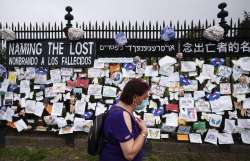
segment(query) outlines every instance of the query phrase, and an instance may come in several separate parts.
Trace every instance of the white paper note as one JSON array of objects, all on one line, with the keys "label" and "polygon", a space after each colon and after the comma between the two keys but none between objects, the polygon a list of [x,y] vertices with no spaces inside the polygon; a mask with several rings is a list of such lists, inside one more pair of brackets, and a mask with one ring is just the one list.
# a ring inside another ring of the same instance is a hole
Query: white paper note
[{"label": "white paper note", "polygon": [[53,83],[60,83],[61,81],[61,70],[59,69],[52,69],[54,70],[50,70],[50,74],[51,80]]},{"label": "white paper note", "polygon": [[99,102],[98,102],[96,107],[95,116],[97,116],[105,112],[107,109],[104,104],[103,104]]},{"label": "white paper note", "polygon": [[85,111],[86,102],[85,101],[77,100],[75,104],[75,113],[77,114],[84,115]]},{"label": "white paper note", "polygon": [[40,117],[41,117],[44,109],[44,104],[41,102],[36,102],[34,114]]},{"label": "white paper note", "polygon": [[51,115],[57,116],[61,116],[62,115],[63,103],[54,103],[52,107],[52,110]]},{"label": "white paper note", "polygon": [[235,128],[235,120],[225,119],[224,128],[224,130],[223,131],[227,133],[233,133]]},{"label": "white paper note", "polygon": [[85,119],[76,117],[74,120],[74,124],[73,125],[74,131],[84,131],[84,123]]},{"label": "white paper note", "polygon": [[21,119],[17,121],[16,120],[15,124],[18,132],[22,132],[21,131],[29,128],[28,127],[26,124],[23,120],[24,119]]},{"label": "white paper note", "polygon": [[190,143],[202,143],[201,135],[196,133],[190,133],[189,136]]},{"label": "white paper note", "polygon": [[218,133],[218,131],[214,129],[209,129],[204,140],[206,142],[211,143],[217,145]]},{"label": "white paper note", "polygon": [[181,72],[189,72],[196,71],[196,66],[195,62],[191,61],[181,61]]},{"label": "white paper note", "polygon": [[232,134],[226,133],[218,133],[218,138],[219,144],[234,144],[234,143],[233,139]]},{"label": "white paper note", "polygon": [[166,118],[166,122],[164,123],[166,126],[170,126],[177,127],[178,125],[178,114],[176,113],[168,113],[162,116],[165,118]]},{"label": "white paper note", "polygon": [[65,118],[61,117],[57,117],[56,120],[56,122],[59,128],[61,128],[67,126],[67,123]]},{"label": "white paper note", "polygon": [[26,100],[26,104],[25,111],[27,113],[34,113],[35,111],[36,101],[34,100]]},{"label": "white paper note", "polygon": [[246,144],[250,144],[250,130],[248,129],[246,129],[242,131],[241,134],[242,142]]}]

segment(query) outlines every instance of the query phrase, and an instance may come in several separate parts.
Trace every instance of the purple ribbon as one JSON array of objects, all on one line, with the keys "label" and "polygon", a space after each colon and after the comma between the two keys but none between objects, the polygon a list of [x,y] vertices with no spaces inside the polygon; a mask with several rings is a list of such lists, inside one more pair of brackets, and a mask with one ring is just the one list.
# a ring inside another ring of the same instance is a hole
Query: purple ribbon
[{"label": "purple ribbon", "polygon": [[210,61],[212,65],[217,66],[223,65],[225,61],[223,58],[212,58]]},{"label": "purple ribbon", "polygon": [[125,34],[122,32],[120,32],[116,34],[115,39],[115,40],[117,44],[122,46],[126,44],[127,43],[127,39]]},{"label": "purple ribbon", "polygon": [[123,76],[121,72],[116,72],[114,73],[113,73],[111,77],[114,83],[120,84],[122,81],[123,80]]},{"label": "purple ribbon", "polygon": [[84,113],[84,117],[85,119],[89,119],[93,116],[93,112],[89,111],[88,111]]},{"label": "purple ribbon", "polygon": [[155,109],[152,110],[152,114],[155,116],[159,116],[163,114],[164,114],[164,109],[161,105],[159,108]]},{"label": "purple ribbon", "polygon": [[131,63],[126,63],[122,66],[127,70],[134,70],[136,68],[135,64]]},{"label": "purple ribbon", "polygon": [[209,94],[205,97],[210,101],[212,101],[218,99],[220,96],[220,92],[216,91],[214,92]]},{"label": "purple ribbon", "polygon": [[7,78],[7,72],[6,68],[2,65],[0,63],[0,76],[4,77],[2,78]]},{"label": "purple ribbon", "polygon": [[13,92],[17,89],[18,89],[18,86],[14,84],[12,84],[8,86],[8,91]]},{"label": "purple ribbon", "polygon": [[48,73],[48,69],[44,68],[36,68],[35,71],[36,74],[47,74]]},{"label": "purple ribbon", "polygon": [[189,81],[188,78],[186,76],[180,75],[180,84],[182,85],[186,85],[184,86],[188,85],[192,84],[191,83],[190,79]]},{"label": "purple ribbon", "polygon": [[161,30],[160,34],[160,38],[165,41],[169,41],[175,39],[175,32],[173,28],[169,27],[165,27]]}]

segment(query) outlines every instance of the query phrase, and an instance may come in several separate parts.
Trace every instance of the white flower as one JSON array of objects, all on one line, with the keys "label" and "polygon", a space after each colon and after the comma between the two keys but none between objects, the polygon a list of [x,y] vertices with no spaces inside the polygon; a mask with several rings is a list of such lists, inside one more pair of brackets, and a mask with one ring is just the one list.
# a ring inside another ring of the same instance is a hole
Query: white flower
[{"label": "white flower", "polygon": [[16,39],[15,32],[11,30],[7,29],[1,29],[0,32],[0,37],[5,40],[7,41],[10,40],[15,40]]},{"label": "white flower", "polygon": [[84,34],[83,30],[76,28],[69,28],[68,31],[68,38],[71,40],[78,40],[82,38],[83,38]]},{"label": "white flower", "polygon": [[215,41],[219,41],[223,39],[224,34],[224,30],[221,26],[217,25],[215,26],[213,26],[206,29],[203,33],[203,37],[204,37],[209,40]]}]

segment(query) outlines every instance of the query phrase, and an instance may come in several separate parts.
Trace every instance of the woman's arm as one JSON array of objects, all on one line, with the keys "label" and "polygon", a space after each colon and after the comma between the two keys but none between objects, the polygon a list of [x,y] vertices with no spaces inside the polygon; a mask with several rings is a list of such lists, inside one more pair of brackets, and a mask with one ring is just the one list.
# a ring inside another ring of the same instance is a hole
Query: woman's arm
[{"label": "woman's arm", "polygon": [[[121,148],[124,156],[127,160],[133,160],[135,156],[136,156],[143,146],[145,141],[145,139],[147,135],[147,128],[144,121],[140,119],[136,121],[138,122],[140,129],[141,127],[141,134],[135,139],[131,138],[131,139],[125,142],[120,143]],[[123,112],[123,116],[126,124],[130,132],[131,134],[132,132],[132,128],[131,117],[129,113],[127,112]]]}]

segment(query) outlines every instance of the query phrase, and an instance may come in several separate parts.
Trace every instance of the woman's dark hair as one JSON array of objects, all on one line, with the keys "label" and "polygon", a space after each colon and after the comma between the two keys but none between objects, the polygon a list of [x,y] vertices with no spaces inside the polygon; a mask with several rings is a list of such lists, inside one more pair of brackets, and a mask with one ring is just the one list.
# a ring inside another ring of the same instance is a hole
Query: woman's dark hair
[{"label": "woman's dark hair", "polygon": [[142,79],[136,78],[134,78],[127,82],[127,83],[124,88],[120,97],[120,100],[126,104],[130,105],[134,102],[133,101],[134,96],[142,96],[145,92],[149,90],[150,88],[147,82],[146,82]]}]

